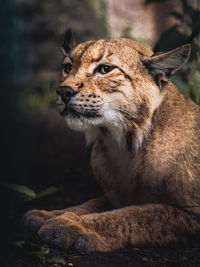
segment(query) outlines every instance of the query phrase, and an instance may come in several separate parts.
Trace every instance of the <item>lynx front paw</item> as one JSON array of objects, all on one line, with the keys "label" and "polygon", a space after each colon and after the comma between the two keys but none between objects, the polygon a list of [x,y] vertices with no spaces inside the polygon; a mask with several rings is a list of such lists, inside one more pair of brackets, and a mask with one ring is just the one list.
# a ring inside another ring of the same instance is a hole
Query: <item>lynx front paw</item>
[{"label": "lynx front paw", "polygon": [[49,211],[33,209],[33,210],[28,211],[23,217],[22,220],[22,224],[24,224],[26,228],[33,232],[37,232],[41,226],[42,226],[45,221],[51,218],[59,215],[64,212],[60,211]]},{"label": "lynx front paw", "polygon": [[[50,219],[45,222],[40,229],[39,228],[38,234],[43,241],[55,247],[59,247],[63,249],[67,249],[72,246],[73,242],[77,239],[77,237],[85,233],[85,229],[78,223],[78,220],[75,221],[65,216],[62,216],[62,215],[55,218]],[[69,217],[73,217],[73,216],[69,214]]]},{"label": "lynx front paw", "polygon": [[101,236],[92,229],[90,228],[90,224],[83,220],[83,218],[72,213],[68,213],[57,217],[47,220],[38,231],[38,234],[43,241],[55,247],[58,247],[64,249],[73,248],[80,251],[108,251],[114,249],[105,238]]}]

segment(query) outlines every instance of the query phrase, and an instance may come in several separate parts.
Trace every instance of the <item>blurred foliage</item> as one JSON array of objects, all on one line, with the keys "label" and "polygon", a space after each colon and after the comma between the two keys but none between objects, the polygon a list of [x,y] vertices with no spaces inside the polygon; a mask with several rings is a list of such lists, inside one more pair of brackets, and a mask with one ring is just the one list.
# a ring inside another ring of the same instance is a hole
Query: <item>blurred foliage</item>
[{"label": "blurred foliage", "polygon": [[36,198],[36,194],[32,189],[28,187],[23,185],[11,184],[3,184],[3,187],[5,187],[5,189],[9,190],[13,193],[17,195],[16,196],[20,198],[21,200],[22,198],[22,202],[26,200],[31,200],[35,198]]},{"label": "blurred foliage", "polygon": [[[107,26],[105,5],[104,0],[59,0],[55,1],[49,0],[44,1],[34,0],[30,1],[22,0],[16,3],[18,12],[17,23],[21,36],[20,48],[18,52],[20,59],[23,57],[29,65],[28,78],[31,81],[31,88],[38,89],[36,88],[44,89],[45,83],[49,81],[54,81],[58,76],[58,72],[62,58],[60,47],[63,41],[65,31],[69,28],[75,33],[73,36],[73,46],[81,42],[91,39],[96,39],[107,36]],[[20,80],[24,81],[27,77],[20,76]],[[22,68],[23,64],[19,59],[20,65]]]},{"label": "blurred foliage", "polygon": [[7,189],[7,194],[12,194],[12,198],[16,198],[14,199],[21,203],[29,201],[34,200],[52,195],[60,191],[61,190],[57,187],[53,186],[48,187],[41,191],[42,192],[37,193],[29,187],[27,186],[15,184],[5,184],[7,183],[3,184],[2,185],[6,191]]},{"label": "blurred foliage", "polygon": [[52,107],[55,108],[56,106],[56,89],[57,83],[51,83],[46,83],[46,87],[45,85],[42,90],[29,90],[31,89],[23,90],[17,97],[18,107],[23,113],[27,115],[31,115],[36,113],[39,112],[43,112]]},{"label": "blurred foliage", "polygon": [[[191,55],[188,63],[175,74],[173,78],[173,82],[184,92],[192,98],[196,103],[200,105],[200,49],[200,1],[196,0],[196,6],[191,4],[191,1],[187,0],[181,0],[181,12],[171,12],[171,16],[176,19],[177,23],[169,29],[163,32],[160,38],[156,44],[154,48],[154,52],[163,51],[168,51],[174,49],[179,46],[187,42],[191,43]],[[147,3],[158,2],[163,2],[167,0],[146,0]]]}]

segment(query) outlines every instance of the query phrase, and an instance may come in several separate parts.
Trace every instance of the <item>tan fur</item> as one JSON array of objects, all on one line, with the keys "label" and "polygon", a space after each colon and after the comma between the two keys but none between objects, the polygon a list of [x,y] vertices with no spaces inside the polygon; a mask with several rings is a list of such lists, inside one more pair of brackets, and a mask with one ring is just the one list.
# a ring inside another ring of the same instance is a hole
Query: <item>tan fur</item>
[{"label": "tan fur", "polygon": [[[200,229],[200,225],[198,220],[200,209],[200,108],[187,97],[180,92],[170,81],[170,76],[187,61],[190,51],[189,45],[183,46],[173,51],[157,56],[137,42],[126,39],[109,39],[85,42],[79,45],[69,54],[65,55],[64,64],[72,63],[73,67],[68,75],[62,70],[60,86],[69,86],[74,92],[70,99],[66,100],[65,87],[61,87],[58,91],[58,108],[70,127],[85,132],[87,142],[93,144],[91,161],[93,170],[98,182],[102,187],[109,202],[101,198],[89,201],[79,206],[59,211],[50,212],[37,210],[29,211],[24,218],[24,223],[32,230],[37,232],[42,239],[49,243],[66,249],[72,246],[77,249],[106,251],[124,247],[129,244],[136,245],[161,245],[180,242],[188,242],[190,238],[197,237]],[[98,70],[98,66],[103,64],[116,67],[111,71],[102,75]]]}]

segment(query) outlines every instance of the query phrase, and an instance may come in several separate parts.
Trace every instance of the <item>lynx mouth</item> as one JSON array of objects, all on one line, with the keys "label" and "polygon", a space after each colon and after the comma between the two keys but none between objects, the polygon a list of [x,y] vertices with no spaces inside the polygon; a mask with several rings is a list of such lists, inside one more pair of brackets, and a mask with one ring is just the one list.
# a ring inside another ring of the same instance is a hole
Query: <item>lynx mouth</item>
[{"label": "lynx mouth", "polygon": [[86,108],[78,110],[72,107],[67,107],[61,112],[59,113],[63,116],[70,116],[75,118],[79,118],[83,117],[88,118],[99,118],[103,116],[99,113],[100,109],[101,108],[96,109],[96,108],[94,109],[90,108]]}]

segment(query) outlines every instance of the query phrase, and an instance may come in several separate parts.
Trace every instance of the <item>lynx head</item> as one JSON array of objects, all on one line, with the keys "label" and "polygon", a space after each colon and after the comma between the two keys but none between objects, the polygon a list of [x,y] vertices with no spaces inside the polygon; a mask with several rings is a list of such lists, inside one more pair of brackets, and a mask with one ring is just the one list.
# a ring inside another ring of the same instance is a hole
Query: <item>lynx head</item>
[{"label": "lynx head", "polygon": [[[83,131],[87,133],[96,132],[100,129],[105,128],[120,139],[124,132],[130,131],[134,132],[135,136],[142,136],[150,126],[153,112],[159,106],[168,87],[171,75],[187,61],[190,53],[190,46],[186,45],[169,52],[161,54],[156,56],[149,50],[138,42],[127,39],[101,39],[94,41],[90,41],[80,44],[71,51],[66,41],[63,48],[64,56],[60,78],[60,85],[57,90],[57,105],[61,114],[72,129]],[[90,139],[95,137],[89,137]]]}]

